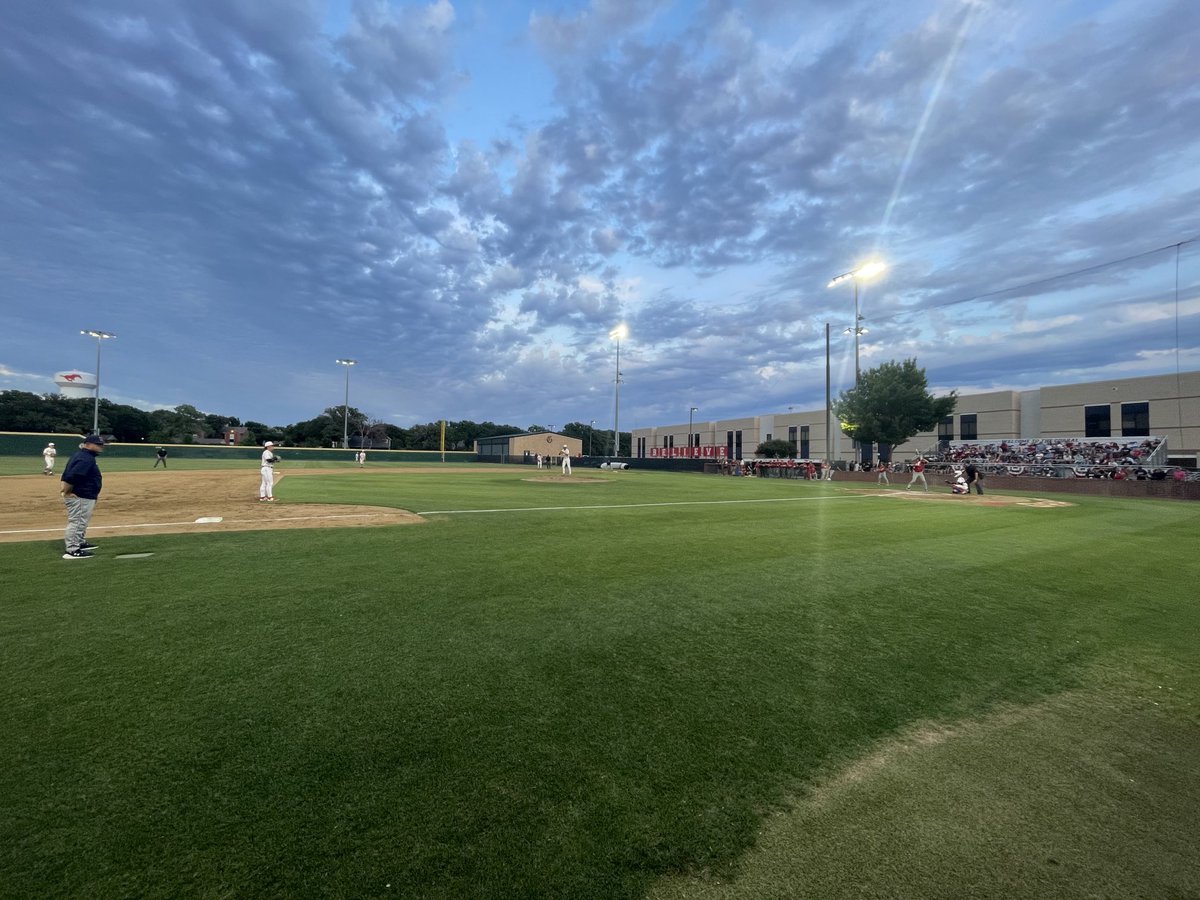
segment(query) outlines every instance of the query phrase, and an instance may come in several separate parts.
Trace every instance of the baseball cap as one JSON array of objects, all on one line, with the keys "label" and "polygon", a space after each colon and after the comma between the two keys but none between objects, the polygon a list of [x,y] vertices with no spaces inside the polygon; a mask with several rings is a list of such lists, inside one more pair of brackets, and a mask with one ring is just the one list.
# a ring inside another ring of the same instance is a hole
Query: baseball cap
[{"label": "baseball cap", "polygon": [[53,447],[55,446],[54,442],[49,442],[48,446]]},{"label": "baseball cap", "polygon": [[270,441],[267,441],[264,443],[264,447],[270,447],[275,446],[274,442]]},{"label": "baseball cap", "polygon": [[104,446],[106,442],[104,440],[99,434],[89,434],[84,439],[84,444],[91,444],[100,446]]}]

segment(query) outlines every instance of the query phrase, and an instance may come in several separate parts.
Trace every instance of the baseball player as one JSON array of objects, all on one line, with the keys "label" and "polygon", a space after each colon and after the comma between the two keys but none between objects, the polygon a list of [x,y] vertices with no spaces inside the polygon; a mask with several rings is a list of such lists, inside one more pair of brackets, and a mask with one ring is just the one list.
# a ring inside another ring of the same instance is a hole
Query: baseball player
[{"label": "baseball player", "polygon": [[274,453],[275,442],[267,441],[264,445],[264,450],[261,457],[261,466],[260,471],[261,477],[259,502],[274,502],[273,492],[274,466],[278,459]]},{"label": "baseball player", "polygon": [[889,464],[881,460],[878,465],[877,474],[877,483],[890,484],[888,477]]},{"label": "baseball player", "polygon": [[55,461],[57,453],[54,442],[49,442],[42,452],[44,464],[43,475],[53,475]]},{"label": "baseball player", "polygon": [[926,466],[926,462],[921,455],[917,459],[913,465],[913,473],[910,481],[906,488],[907,491],[916,483],[918,479],[923,483],[925,492],[929,492],[928,483],[924,473]]},{"label": "baseball player", "polygon": [[561,466],[562,470],[562,474],[568,476],[572,474],[570,459],[570,452],[567,445],[562,445],[562,461]]},{"label": "baseball player", "polygon": [[355,458],[357,463],[360,468],[364,467],[367,456],[366,451],[360,449],[357,453]]}]

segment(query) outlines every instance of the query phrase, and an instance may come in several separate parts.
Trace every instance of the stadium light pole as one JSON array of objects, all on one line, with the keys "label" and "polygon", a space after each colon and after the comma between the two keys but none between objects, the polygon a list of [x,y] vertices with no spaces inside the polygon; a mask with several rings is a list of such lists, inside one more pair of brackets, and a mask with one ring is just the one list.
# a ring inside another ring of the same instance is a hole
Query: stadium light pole
[{"label": "stadium light pole", "polygon": [[692,458],[693,434],[692,436],[693,422],[693,415],[699,408],[693,406],[689,408],[688,446],[688,459]]},{"label": "stadium light pole", "polygon": [[829,322],[825,322],[825,389],[826,411],[826,449],[825,458],[829,466],[833,466],[833,435],[832,426],[831,393],[830,340],[831,327]]},{"label": "stadium light pole", "polygon": [[596,425],[596,420],[590,420],[589,429],[588,456],[592,457],[592,442],[595,423]]},{"label": "stadium light pole", "polygon": [[[826,287],[831,288],[848,280],[853,283],[854,311],[853,325],[845,330],[846,334],[853,333],[855,340],[855,388],[859,387],[861,374],[860,363],[860,337],[869,331],[861,326],[863,319],[859,307],[859,282],[876,276],[887,268],[885,264],[877,260],[866,263],[854,270],[835,276]],[[861,443],[855,440],[856,458],[861,461]]]},{"label": "stadium light pole", "polygon": [[337,359],[336,363],[345,367],[345,391],[344,414],[344,428],[343,449],[348,448],[348,406],[349,392],[350,368],[357,364],[357,360],[349,359]]},{"label": "stadium light pole", "polygon": [[610,339],[616,339],[616,368],[614,388],[614,420],[613,443],[613,458],[619,458],[619,387],[621,382],[620,361],[620,343],[622,338],[628,336],[628,327],[623,323],[612,330],[609,334]]},{"label": "stadium light pole", "polygon": [[98,406],[100,394],[101,347],[103,340],[115,338],[116,334],[97,330],[81,330],[81,335],[93,337],[97,340],[96,373],[96,379],[94,405],[93,434],[98,434]]}]

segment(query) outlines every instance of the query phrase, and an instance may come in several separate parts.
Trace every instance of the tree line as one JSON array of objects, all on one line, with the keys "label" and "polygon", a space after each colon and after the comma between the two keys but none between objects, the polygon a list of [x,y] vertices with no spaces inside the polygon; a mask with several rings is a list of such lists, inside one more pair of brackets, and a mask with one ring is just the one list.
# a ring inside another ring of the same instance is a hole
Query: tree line
[{"label": "tree line", "polygon": [[[441,450],[441,422],[433,422],[405,428],[376,420],[354,407],[331,406],[314,418],[281,427],[230,416],[203,412],[188,404],[169,409],[147,411],[103,399],[99,400],[99,431],[121,443],[182,444],[223,437],[229,427],[245,427],[247,436],[239,443],[256,446],[267,440],[298,447],[328,447],[340,445],[345,429],[354,438],[364,435],[378,445],[383,437],[390,439],[392,449]],[[0,391],[0,431],[43,433],[88,433],[92,427],[95,401],[12,390]],[[446,422],[446,450],[472,450],[476,439],[520,432],[546,432],[552,429],[536,424],[523,428],[512,425],[464,420]],[[586,423],[571,422],[557,432],[582,440],[584,453],[602,455],[611,453],[612,432],[595,429]],[[630,432],[621,433],[622,455],[628,455],[631,444]]]}]

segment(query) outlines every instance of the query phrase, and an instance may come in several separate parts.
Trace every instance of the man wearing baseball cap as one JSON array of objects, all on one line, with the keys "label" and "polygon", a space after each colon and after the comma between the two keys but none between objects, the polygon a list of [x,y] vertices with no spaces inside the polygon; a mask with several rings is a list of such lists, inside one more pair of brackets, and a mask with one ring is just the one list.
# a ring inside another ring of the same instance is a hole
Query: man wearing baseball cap
[{"label": "man wearing baseball cap", "polygon": [[90,434],[85,437],[80,449],[69,460],[61,477],[61,491],[67,511],[68,521],[65,534],[66,551],[63,559],[81,559],[91,557],[96,547],[86,542],[86,532],[102,487],[102,476],[96,459],[104,448],[105,442],[100,435]]},{"label": "man wearing baseball cap", "polygon": [[273,491],[274,474],[273,467],[278,460],[274,453],[275,442],[266,440],[261,458],[260,474],[261,476],[259,502],[274,502]]}]

